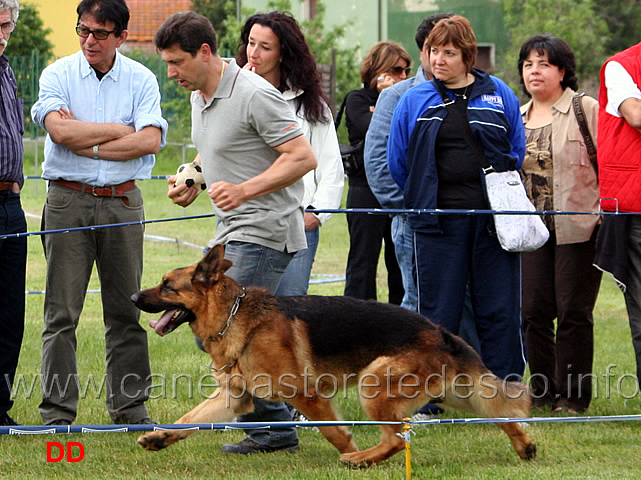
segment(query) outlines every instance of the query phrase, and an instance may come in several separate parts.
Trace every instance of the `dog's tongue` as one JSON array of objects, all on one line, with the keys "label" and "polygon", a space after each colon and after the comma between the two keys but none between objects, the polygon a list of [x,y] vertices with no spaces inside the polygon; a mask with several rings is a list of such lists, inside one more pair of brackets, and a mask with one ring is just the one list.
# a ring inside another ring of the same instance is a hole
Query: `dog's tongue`
[{"label": "dog's tongue", "polygon": [[164,313],[158,320],[152,320],[149,322],[149,326],[154,329],[157,334],[161,336],[165,336],[164,329],[168,323],[172,318],[176,312],[175,308],[174,310],[169,310]]}]

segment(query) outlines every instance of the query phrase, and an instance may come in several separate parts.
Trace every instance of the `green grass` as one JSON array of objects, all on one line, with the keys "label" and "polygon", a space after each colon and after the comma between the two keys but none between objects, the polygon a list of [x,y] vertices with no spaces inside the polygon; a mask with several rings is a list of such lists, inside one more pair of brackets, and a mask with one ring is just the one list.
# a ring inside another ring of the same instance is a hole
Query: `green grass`
[{"label": "green grass", "polygon": [[[185,441],[160,452],[150,453],[137,446],[135,433],[125,434],[108,433],[64,435],[0,436],[0,478],[131,478],[322,479],[384,479],[405,477],[404,455],[400,454],[378,466],[365,470],[349,469],[339,464],[337,452],[318,432],[300,428],[301,451],[296,454],[277,454],[238,458],[219,454],[220,445],[242,439],[242,432],[207,431],[198,433]],[[493,425],[439,425],[416,428],[416,435],[412,437],[412,462],[414,478],[455,479],[557,479],[561,478],[610,479],[637,479],[641,460],[638,422],[557,424],[532,423],[526,431],[538,445],[539,457],[530,463],[519,460],[505,435]],[[635,397],[627,400],[617,393],[617,378],[634,372],[633,350],[622,296],[608,276],[604,278],[595,314],[595,373],[598,379],[589,415],[639,414],[640,402],[630,378],[621,382],[623,394]],[[164,386],[158,379],[148,406],[154,421],[171,423],[202,400],[196,384],[209,372],[207,356],[195,348],[190,330],[184,327],[164,338],[149,334],[152,371],[168,380]],[[104,333],[99,295],[89,293],[77,333],[79,340],[78,357],[80,376],[85,380],[91,375],[99,377],[104,373]],[[196,262],[202,254],[199,250],[181,244],[146,241],[145,246],[145,267],[143,287],[154,285],[167,270]],[[347,251],[347,231],[344,215],[337,215],[323,228],[314,273],[344,274]],[[42,295],[28,295],[27,300],[26,329],[18,373],[30,382],[39,374],[43,300]],[[145,198],[147,220],[211,213],[211,207],[204,194],[185,211],[167,200],[165,181],[141,182]],[[149,224],[146,233],[205,245],[214,234],[214,219],[208,219]],[[23,389],[17,392],[16,403],[11,412],[22,424],[38,425],[41,421],[37,408],[41,396],[37,381],[30,392]],[[46,446],[48,441],[83,442],[85,457],[81,463],[46,463]],[[39,236],[29,237],[28,290],[43,290],[45,267]],[[109,419],[104,406],[104,395],[94,395],[91,391],[79,406],[77,424],[109,424]],[[44,185],[31,179],[22,193],[26,212],[39,216],[44,200]],[[378,428],[369,426],[352,427],[357,444],[362,448],[374,445],[378,440]],[[352,420],[365,420],[354,395],[339,402],[344,418]],[[341,295],[343,283],[312,285],[311,294]],[[171,174],[180,161],[169,155],[161,158],[154,174]],[[171,379],[182,375],[194,379],[192,392],[184,378],[174,388]],[[611,381],[609,395],[605,375],[609,364],[616,378]],[[37,219],[29,219],[29,231],[40,230]],[[386,298],[384,283],[380,274],[380,298]],[[446,411],[445,418],[465,416],[453,411]],[[143,314],[143,325],[155,316]],[[89,288],[100,288],[94,277]],[[545,416],[545,412],[534,411],[532,416]],[[211,393],[211,388],[204,387],[203,394]]]}]

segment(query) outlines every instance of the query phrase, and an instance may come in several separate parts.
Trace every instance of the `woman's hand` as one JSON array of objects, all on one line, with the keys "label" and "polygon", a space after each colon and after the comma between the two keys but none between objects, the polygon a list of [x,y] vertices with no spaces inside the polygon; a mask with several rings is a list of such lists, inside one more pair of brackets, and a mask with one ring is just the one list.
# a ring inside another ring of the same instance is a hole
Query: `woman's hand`
[{"label": "woman's hand", "polygon": [[383,89],[387,88],[395,84],[396,83],[395,79],[389,74],[385,73],[380,75],[377,79],[377,83],[376,87],[378,92],[380,93]]}]

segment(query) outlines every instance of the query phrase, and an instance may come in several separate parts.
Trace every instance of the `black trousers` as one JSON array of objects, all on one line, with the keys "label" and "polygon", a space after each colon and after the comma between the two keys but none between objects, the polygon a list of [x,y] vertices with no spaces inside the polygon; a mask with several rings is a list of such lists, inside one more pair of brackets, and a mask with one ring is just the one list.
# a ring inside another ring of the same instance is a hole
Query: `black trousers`
[{"label": "black trousers", "polygon": [[[389,303],[400,305],[404,295],[401,272],[396,257],[391,232],[391,217],[387,215],[360,213],[348,213],[347,218],[350,240],[350,247],[347,261],[345,295],[363,299],[377,299],[376,281],[378,260],[384,242],[384,257],[388,275]],[[368,185],[354,185],[350,184],[347,199],[347,208],[382,208],[379,204]]]},{"label": "black trousers", "polygon": [[[25,282],[27,247],[27,240],[25,236],[20,238],[0,239],[0,414],[6,413],[12,406],[14,402],[10,399],[11,389],[15,376],[24,330],[25,300]],[[0,235],[26,232],[26,222],[22,208],[19,195],[9,191],[0,191]]]},{"label": "black trousers", "polygon": [[594,342],[593,333],[593,311],[601,282],[601,272],[593,266],[597,228],[588,242],[560,245],[556,245],[556,239],[553,231],[546,245],[535,251],[522,254],[523,295],[522,310],[530,370],[532,377],[531,382],[535,405],[543,407],[565,407],[580,411],[587,409],[592,397],[592,371]]}]

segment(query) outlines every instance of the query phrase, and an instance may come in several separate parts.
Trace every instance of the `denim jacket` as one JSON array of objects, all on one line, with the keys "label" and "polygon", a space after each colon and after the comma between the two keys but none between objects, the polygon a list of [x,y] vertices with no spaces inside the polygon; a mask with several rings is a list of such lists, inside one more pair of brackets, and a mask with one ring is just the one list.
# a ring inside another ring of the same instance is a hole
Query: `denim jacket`
[{"label": "denim jacket", "polygon": [[387,160],[387,145],[395,106],[404,93],[414,86],[429,79],[421,67],[416,76],[402,81],[382,91],[378,99],[366,136],[364,151],[364,161],[367,178],[370,188],[383,208],[396,209],[404,208],[403,192],[391,176]]}]

